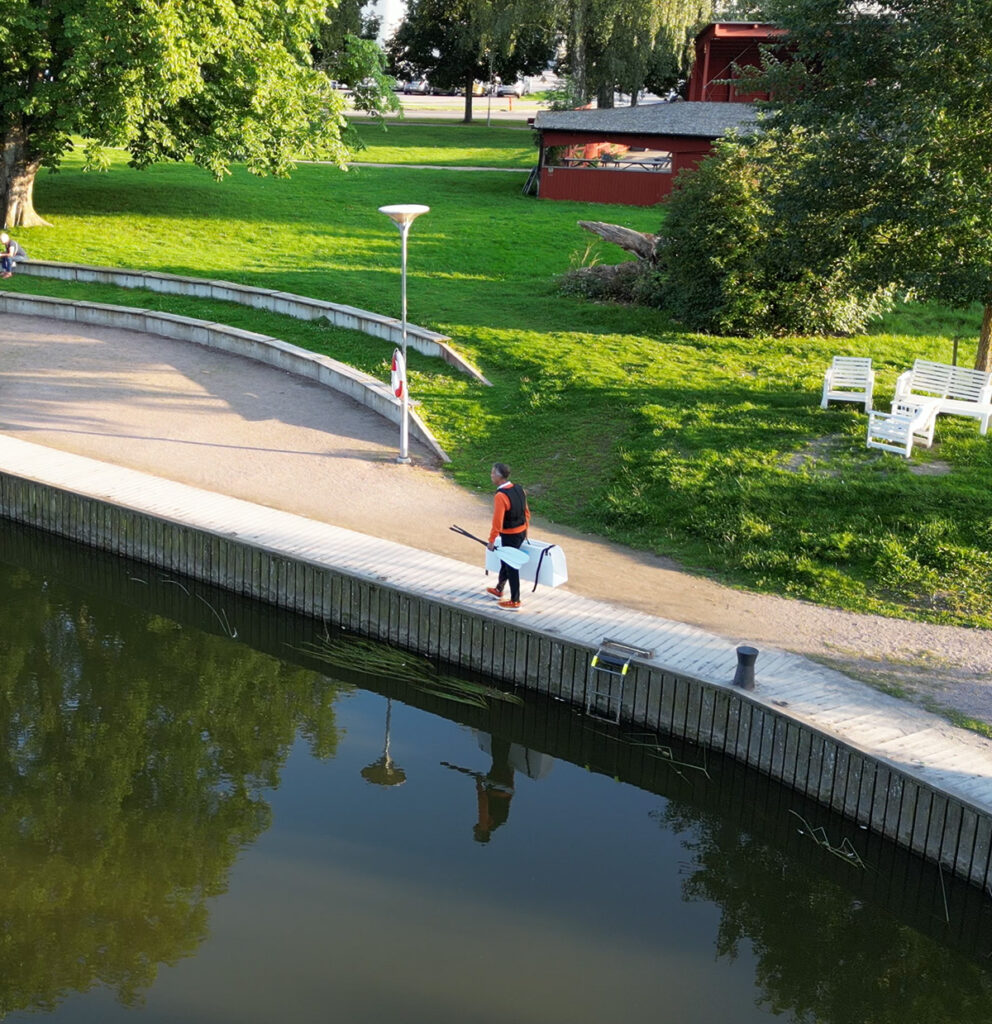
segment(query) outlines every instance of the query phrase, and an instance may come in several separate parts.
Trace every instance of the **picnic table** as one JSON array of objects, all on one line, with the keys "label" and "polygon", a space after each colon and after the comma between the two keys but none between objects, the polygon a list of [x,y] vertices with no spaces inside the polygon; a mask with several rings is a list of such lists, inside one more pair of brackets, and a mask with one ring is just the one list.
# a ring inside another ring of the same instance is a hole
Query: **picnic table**
[{"label": "picnic table", "polygon": [[617,170],[638,170],[671,172],[671,157],[655,157],[639,159],[618,159],[606,156],[592,158],[578,157],[562,158],[561,166],[569,168],[582,168],[600,170],[604,169]]}]

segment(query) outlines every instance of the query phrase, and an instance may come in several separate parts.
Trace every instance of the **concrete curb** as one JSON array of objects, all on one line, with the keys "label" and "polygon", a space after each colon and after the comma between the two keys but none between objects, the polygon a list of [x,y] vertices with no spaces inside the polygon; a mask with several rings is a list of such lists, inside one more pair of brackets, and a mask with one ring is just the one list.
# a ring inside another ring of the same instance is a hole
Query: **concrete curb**
[{"label": "concrete curb", "polygon": [[[120,269],[33,259],[17,265],[19,274],[77,282],[103,283],[131,289],[143,288],[164,294],[182,295],[231,302],[304,320],[326,319],[336,326],[361,332],[390,342],[398,346],[402,344],[402,321],[355,307],[297,295],[223,281],[135,270]],[[492,386],[482,373],[451,347],[450,337],[407,323],[407,344],[423,355],[441,359],[458,370],[487,385]]]},{"label": "concrete curb", "polygon": [[[0,312],[44,317],[71,322],[108,326],[162,336],[238,355],[305,378],[346,395],[381,416],[397,424],[401,418],[401,405],[387,384],[348,365],[268,336],[216,323],[137,308],[75,301],[0,291]],[[411,435],[425,445],[443,462],[449,462],[450,458],[414,410],[409,409],[409,427]]]}]

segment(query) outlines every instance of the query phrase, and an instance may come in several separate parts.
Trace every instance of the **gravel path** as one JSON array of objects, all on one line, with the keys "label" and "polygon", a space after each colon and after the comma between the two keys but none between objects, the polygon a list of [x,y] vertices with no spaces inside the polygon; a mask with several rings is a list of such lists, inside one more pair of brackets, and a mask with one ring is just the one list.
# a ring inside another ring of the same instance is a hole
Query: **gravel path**
[{"label": "gravel path", "polygon": [[[6,316],[0,326],[0,428],[12,436],[141,470],[481,565],[481,548],[446,529],[456,523],[481,536],[491,515],[491,495],[458,488],[443,474],[427,451],[411,443],[414,466],[396,464],[396,428],[341,396],[271,368],[169,339],[32,317]],[[679,570],[675,563],[553,525],[542,519],[537,497],[532,535],[562,545],[568,556],[570,590],[697,626],[732,639],[797,652],[925,703],[992,723],[992,636],[989,631],[930,625],[852,613],[732,589]]]}]

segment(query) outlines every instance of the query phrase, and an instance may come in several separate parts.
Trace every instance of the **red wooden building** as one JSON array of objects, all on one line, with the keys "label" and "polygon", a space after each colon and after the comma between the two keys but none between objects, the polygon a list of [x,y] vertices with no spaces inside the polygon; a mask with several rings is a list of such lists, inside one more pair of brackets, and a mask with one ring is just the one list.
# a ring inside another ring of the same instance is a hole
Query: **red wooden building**
[{"label": "red wooden building", "polygon": [[695,58],[687,89],[687,97],[689,101],[746,102],[768,98],[767,93],[743,93],[738,91],[732,82],[738,77],[734,67],[761,66],[761,48],[774,48],[782,43],[787,31],[766,23],[712,23],[702,30],[695,38]]},{"label": "red wooden building", "polygon": [[681,170],[694,167],[711,151],[714,140],[733,130],[750,131],[756,115],[753,105],[722,102],[667,102],[622,108],[538,113],[534,126],[540,134],[539,191],[540,198],[650,206],[663,200],[670,193],[674,179]]},{"label": "red wooden building", "polygon": [[696,37],[696,59],[687,87],[688,101],[659,102],[632,107],[538,113],[534,126],[539,134],[538,192],[541,198],[652,206],[667,197],[680,170],[695,167],[711,150],[714,141],[732,130],[751,131],[757,114],[751,101],[765,96],[738,94],[732,84],[721,84],[719,80],[735,78],[733,65],[760,65],[760,47],[782,42],[785,32],[775,26],[758,23],[712,23]]}]

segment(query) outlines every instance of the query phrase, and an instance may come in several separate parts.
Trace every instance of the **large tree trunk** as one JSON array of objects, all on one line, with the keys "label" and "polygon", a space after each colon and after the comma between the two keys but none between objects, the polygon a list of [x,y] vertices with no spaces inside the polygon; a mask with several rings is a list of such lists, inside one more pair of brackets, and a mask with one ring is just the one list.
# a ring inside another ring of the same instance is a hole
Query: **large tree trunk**
[{"label": "large tree trunk", "polygon": [[992,301],[984,306],[984,310],[975,365],[976,369],[984,371],[992,371]]},{"label": "large tree trunk", "polygon": [[471,123],[473,116],[473,96],[474,78],[470,76],[466,82],[465,91],[464,117],[463,119],[464,123]]},{"label": "large tree trunk", "polygon": [[580,105],[587,103],[589,99],[586,72],[586,60],[584,6],[582,2],[576,2],[572,5],[571,34],[571,40],[569,48],[569,68],[575,94]]},{"label": "large tree trunk", "polygon": [[33,203],[33,190],[36,174],[40,165],[39,160],[31,157],[26,133],[22,125],[13,128],[0,138],[2,150],[2,162],[0,166],[0,202],[5,227],[49,225],[35,210]]}]

